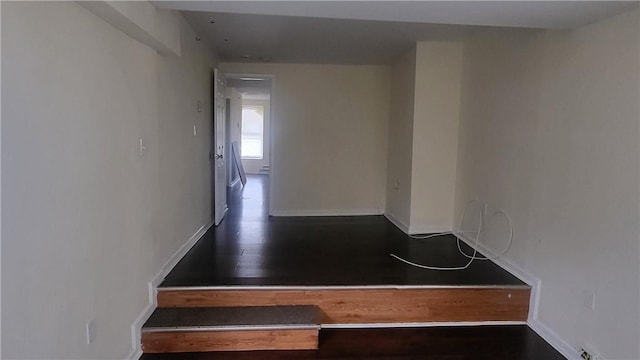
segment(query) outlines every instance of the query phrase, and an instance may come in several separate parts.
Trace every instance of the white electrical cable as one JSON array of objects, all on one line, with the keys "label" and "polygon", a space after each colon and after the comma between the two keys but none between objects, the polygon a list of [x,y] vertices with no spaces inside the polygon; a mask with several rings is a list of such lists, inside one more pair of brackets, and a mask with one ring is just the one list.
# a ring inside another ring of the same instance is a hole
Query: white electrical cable
[{"label": "white electrical cable", "polygon": [[[452,267],[443,267],[431,266],[415,263],[398,256],[392,253],[390,256],[400,261],[412,266],[424,269],[442,271],[448,271],[463,270],[468,268],[474,260],[476,255],[479,242],[480,235],[482,231],[482,227],[484,220],[484,213],[481,209],[480,215],[480,219],[478,227],[478,230],[476,234],[474,250],[473,254],[468,262],[464,266]],[[444,233],[432,234],[421,237],[416,236],[412,236],[412,238],[419,239],[426,239],[438,236],[453,234],[456,237],[458,244],[460,240],[458,236],[452,232],[446,232]],[[471,200],[466,206],[462,214],[460,221],[461,228],[466,212],[470,205],[476,202],[480,202],[477,200]]]},{"label": "white electrical cable", "polygon": [[[505,211],[499,210],[495,212],[491,215],[490,219],[501,214],[508,220],[510,231],[508,240],[504,249],[498,253],[493,257],[485,257],[487,256],[477,257],[479,241],[483,228],[484,218],[485,216],[484,211],[481,207],[480,216],[480,220],[473,247],[474,250],[472,255],[465,254],[460,245],[461,238],[454,232],[447,232],[425,235],[410,235],[411,238],[415,239],[422,240],[445,235],[454,235],[456,238],[456,242],[459,252],[464,256],[470,260],[463,266],[453,267],[440,267],[424,265],[409,261],[394,254],[390,254],[390,256],[396,259],[412,266],[424,269],[441,271],[462,270],[467,269],[474,260],[491,260],[496,259],[505,254],[511,246],[514,231],[511,219]],[[480,201],[476,200],[471,200],[466,206],[462,214],[460,221],[460,228],[462,228],[466,212],[470,205]],[[465,234],[469,232],[461,232]]]},{"label": "white electrical cable", "polygon": [[413,235],[409,234],[409,237],[416,239],[422,240],[427,239],[434,237],[440,236],[453,234],[453,232],[451,231],[446,231],[448,232],[434,233],[426,235]]},{"label": "white electrical cable", "polygon": [[463,231],[459,232],[447,231],[446,232],[434,233],[426,235],[413,235],[409,234],[409,237],[413,239],[422,240],[445,235],[454,235],[454,237],[456,233],[475,233],[472,231]]},{"label": "white electrical cable", "polygon": [[483,256],[484,257],[471,256],[465,253],[460,246],[460,241],[457,241],[458,251],[463,255],[468,258],[472,258],[473,257],[477,260],[494,260],[500,257],[506,253],[509,249],[512,243],[514,232],[512,221],[508,214],[502,210],[498,210],[491,215],[488,219],[491,219],[498,215],[502,214],[507,220],[509,224],[510,233],[506,244],[504,248],[493,257],[489,257]]}]

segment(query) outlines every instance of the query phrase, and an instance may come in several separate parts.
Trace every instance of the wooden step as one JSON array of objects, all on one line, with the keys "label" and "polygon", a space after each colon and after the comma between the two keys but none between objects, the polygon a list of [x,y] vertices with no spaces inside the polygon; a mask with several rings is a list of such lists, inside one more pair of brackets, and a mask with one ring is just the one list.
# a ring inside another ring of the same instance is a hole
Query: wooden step
[{"label": "wooden step", "polygon": [[320,324],[319,310],[314,306],[304,305],[300,306],[253,306],[181,308],[157,308],[142,328],[142,350],[147,353],[266,350],[294,350],[317,349]]},{"label": "wooden step", "polygon": [[242,288],[236,287],[202,288],[158,288],[158,307],[260,306],[289,305],[315,305],[321,310],[321,325],[339,324],[430,323],[457,322],[525,322],[528,315],[531,287],[524,285],[518,286],[435,286],[410,288],[404,287],[308,287],[301,288],[273,287]]}]

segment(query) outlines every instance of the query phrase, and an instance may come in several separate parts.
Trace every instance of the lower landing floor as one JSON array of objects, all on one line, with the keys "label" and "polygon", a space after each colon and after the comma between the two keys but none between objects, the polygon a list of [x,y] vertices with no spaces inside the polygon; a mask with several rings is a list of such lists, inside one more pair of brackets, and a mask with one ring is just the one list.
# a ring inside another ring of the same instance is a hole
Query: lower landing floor
[{"label": "lower landing floor", "polygon": [[411,359],[436,360],[488,359],[503,360],[557,360],[565,358],[561,355],[526,325],[512,326],[476,326],[454,327],[402,328],[367,329],[321,329],[319,350],[283,351],[254,351],[162,354],[144,354],[140,360],[211,360],[215,359],[228,360],[263,360],[288,359],[292,360],[317,359]]}]

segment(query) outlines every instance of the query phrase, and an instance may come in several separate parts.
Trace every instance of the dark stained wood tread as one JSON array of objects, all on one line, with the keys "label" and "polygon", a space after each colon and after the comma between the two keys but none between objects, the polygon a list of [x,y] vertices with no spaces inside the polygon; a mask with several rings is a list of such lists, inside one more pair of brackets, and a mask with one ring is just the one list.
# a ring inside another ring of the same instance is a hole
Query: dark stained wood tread
[{"label": "dark stained wood tread", "polygon": [[482,326],[382,329],[323,329],[320,333],[319,350],[293,351],[257,351],[223,352],[182,353],[170,354],[144,354],[140,360],[293,360],[313,359],[318,360],[340,359],[344,360],[348,359],[405,360],[409,359],[432,360],[464,360],[473,359],[496,360],[562,360],[566,359],[526,325],[517,326]]},{"label": "dark stained wood tread", "polygon": [[[436,266],[461,266],[469,261],[458,250],[455,237],[451,235],[422,240],[411,239],[383,216],[280,217],[268,216],[268,175],[249,175],[245,189],[238,186],[228,194],[229,211],[219,226],[210,229],[168,275],[159,287],[198,286],[291,286],[438,285],[446,286],[453,285],[485,286],[500,285],[527,285],[491,261],[474,261],[467,269],[459,271],[438,271],[415,268],[390,257],[392,253],[415,262]],[[463,250],[470,254],[473,250],[462,243]]]},{"label": "dark stained wood tread", "polygon": [[249,329],[312,329],[320,329],[320,314],[317,306],[305,305],[282,305],[280,306],[235,306],[190,308],[186,307],[168,308],[157,308],[142,328],[142,332],[160,331],[195,330],[223,331]]}]

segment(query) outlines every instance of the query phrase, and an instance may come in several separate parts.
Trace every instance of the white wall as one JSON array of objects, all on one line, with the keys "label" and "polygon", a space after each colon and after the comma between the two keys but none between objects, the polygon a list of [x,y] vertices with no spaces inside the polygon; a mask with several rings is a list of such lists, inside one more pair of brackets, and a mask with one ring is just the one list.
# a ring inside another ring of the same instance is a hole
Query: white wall
[{"label": "white wall", "polygon": [[416,54],[414,119],[413,124],[410,227],[409,233],[431,233],[451,230],[454,220],[454,206],[460,95],[463,44],[459,42],[418,42]]},{"label": "white wall", "polygon": [[312,65],[282,64],[235,64],[220,64],[223,70],[230,73],[275,74],[275,90],[272,95],[275,116],[272,120],[274,149],[271,166],[273,215],[381,214],[384,209],[390,74],[389,68],[381,66]]},{"label": "white wall", "polygon": [[463,44],[459,42],[418,42],[415,47],[399,58],[393,66],[392,74],[390,116],[388,134],[389,140],[385,215],[406,233],[431,233],[451,230],[454,217],[454,206],[461,77]]},{"label": "white wall", "polygon": [[386,204],[385,215],[406,232],[409,230],[411,202],[412,154],[415,88],[416,62],[416,49],[413,48],[398,59],[393,65],[390,98],[390,110],[388,134],[387,172],[386,195]]},{"label": "white wall", "polygon": [[251,174],[259,174],[262,166],[270,166],[270,155],[269,155],[271,143],[270,142],[270,100],[251,100],[243,99],[242,105],[264,106],[264,118],[263,149],[263,159],[242,159],[245,172]]},{"label": "white wall", "polygon": [[[209,156],[211,148],[212,120],[212,111],[211,102],[213,69],[216,59],[208,44],[195,40],[196,34],[185,19],[181,17],[181,56],[156,56],[158,87],[157,94],[159,142],[158,146],[160,193],[156,195],[160,202],[157,211],[157,222],[153,223],[153,233],[162,242],[154,242],[152,251],[159,257],[155,260],[164,263],[170,255],[198,229],[212,219],[212,171]],[[202,111],[198,112],[197,107],[198,100],[202,105]],[[196,137],[193,131],[194,124],[196,128]]]},{"label": "white wall", "polygon": [[180,27],[181,15],[176,11],[156,9],[149,1],[82,1],[77,3],[84,7],[105,21],[131,37],[165,55],[180,55]]},{"label": "white wall", "polygon": [[[640,34],[639,11],[635,10],[573,31],[531,32],[488,30],[481,32],[468,42],[465,49],[456,199],[456,208],[459,213],[470,199],[478,199],[488,203],[489,213],[502,208],[513,218],[515,238],[505,259],[542,281],[539,311],[533,324],[555,333],[573,348],[587,342],[606,359],[638,359],[640,331],[639,246],[639,162]],[[595,291],[595,311],[584,307],[585,291]],[[505,237],[485,238],[485,244],[496,251],[502,246]],[[498,220],[487,229],[498,233]]]},{"label": "white wall", "polygon": [[[148,304],[147,284],[167,260],[191,235],[211,219],[209,161],[210,105],[201,114],[196,111],[196,101],[210,99],[210,64],[213,57],[204,50],[204,44],[195,42],[195,33],[180,19],[182,57],[162,57],[150,48],[134,40],[75,3],[6,3],[2,3],[2,128],[2,224],[2,358],[112,359],[123,358],[132,352],[131,324]],[[85,324],[92,319],[96,320],[96,341],[90,345],[85,344]],[[138,138],[142,136],[148,149],[142,158],[138,153]],[[198,128],[198,136],[193,136],[193,124]]]}]

